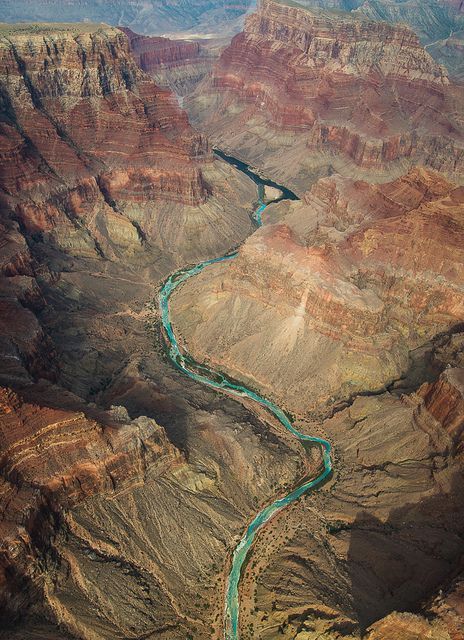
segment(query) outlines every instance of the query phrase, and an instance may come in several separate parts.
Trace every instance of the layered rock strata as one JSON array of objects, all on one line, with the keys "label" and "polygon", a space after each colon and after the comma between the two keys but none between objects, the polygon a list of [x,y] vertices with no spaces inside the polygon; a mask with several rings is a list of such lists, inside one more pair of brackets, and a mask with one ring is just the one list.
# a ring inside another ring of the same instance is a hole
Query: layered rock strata
[{"label": "layered rock strata", "polygon": [[451,76],[461,82],[464,75],[464,65],[462,53],[464,42],[464,14],[460,0],[455,1],[417,0],[405,2],[401,0],[337,0],[299,0],[298,4],[303,5],[308,8],[338,9],[352,12],[356,15],[365,16],[370,19],[398,23],[408,24],[418,35],[421,42],[432,56],[435,61],[446,66]]},{"label": "layered rock strata", "polygon": [[[194,227],[214,225],[216,234],[225,237],[225,248],[241,238],[240,226],[221,210],[222,203],[216,202],[215,191],[221,190],[223,177],[217,171],[204,138],[194,132],[170,92],[160,88],[136,66],[130,55],[127,39],[120,31],[96,26],[61,27],[55,26],[5,28],[2,32],[1,47],[2,102],[6,116],[2,124],[2,162],[7,169],[2,177],[3,205],[30,235],[45,234],[64,251],[87,257],[102,255],[109,258],[122,253],[143,253],[147,241],[168,252],[169,235],[177,241],[175,256],[181,263],[195,255],[191,246]],[[196,241],[199,253],[208,254],[218,243],[211,230]],[[249,231],[247,214],[243,212],[242,229]]]},{"label": "layered rock strata", "polygon": [[219,39],[177,40],[161,37],[145,36],[137,34],[127,28],[121,30],[127,35],[135,59],[140,68],[150,74],[159,86],[168,87],[181,98],[191,93],[206,75],[210,73],[213,65],[216,61],[225,42]]},{"label": "layered rock strata", "polygon": [[403,174],[411,165],[421,163],[446,173],[454,179],[463,180],[463,123],[460,113],[462,89],[450,83],[444,68],[437,64],[421,46],[416,35],[406,26],[371,21],[344,13],[305,9],[297,4],[262,0],[256,13],[247,18],[245,28],[224,51],[210,78],[200,85],[196,95],[185,101],[193,122],[210,132],[218,145],[259,166],[301,194],[316,177],[333,171],[378,180]]},{"label": "layered rock strata", "polygon": [[230,265],[211,268],[174,294],[174,320],[190,351],[198,361],[207,361],[258,388],[292,411],[300,413],[323,411],[360,392],[377,391],[405,375],[409,367],[409,352],[418,348],[439,333],[451,330],[462,322],[464,314],[463,268],[463,191],[433,172],[418,168],[397,181],[377,186],[340,177],[321,179],[305,196],[302,202],[280,204],[268,215],[277,221],[258,230],[241,248],[238,258]]}]

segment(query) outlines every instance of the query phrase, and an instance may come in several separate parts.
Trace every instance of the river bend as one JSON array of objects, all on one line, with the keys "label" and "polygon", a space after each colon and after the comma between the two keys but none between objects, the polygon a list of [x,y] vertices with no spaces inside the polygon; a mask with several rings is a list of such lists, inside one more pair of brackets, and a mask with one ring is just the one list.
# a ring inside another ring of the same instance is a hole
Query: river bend
[{"label": "river bend", "polygon": [[[195,266],[181,269],[170,275],[161,288],[159,298],[161,317],[167,343],[169,357],[175,366],[183,373],[198,382],[241,398],[249,398],[262,406],[279,421],[286,430],[303,443],[309,443],[320,447],[322,454],[322,466],[317,476],[300,484],[288,494],[276,500],[261,510],[250,523],[233,553],[231,566],[227,583],[224,610],[224,640],[239,640],[239,586],[242,569],[246,561],[248,553],[260,529],[278,512],[310,490],[324,482],[332,472],[331,445],[327,440],[299,432],[293,425],[286,413],[274,403],[223,374],[195,361],[191,356],[179,347],[171,322],[169,304],[171,294],[182,283],[198,274],[211,265],[232,260],[237,256],[238,251],[233,251],[222,256],[201,262]],[[264,201],[264,186],[268,185],[279,189],[282,195],[273,202],[283,199],[298,199],[293,192],[269,180],[262,178],[252,171],[248,165],[216,149],[217,155],[247,175],[258,185],[258,204],[251,216],[258,227],[262,225],[262,214],[268,205]]]}]

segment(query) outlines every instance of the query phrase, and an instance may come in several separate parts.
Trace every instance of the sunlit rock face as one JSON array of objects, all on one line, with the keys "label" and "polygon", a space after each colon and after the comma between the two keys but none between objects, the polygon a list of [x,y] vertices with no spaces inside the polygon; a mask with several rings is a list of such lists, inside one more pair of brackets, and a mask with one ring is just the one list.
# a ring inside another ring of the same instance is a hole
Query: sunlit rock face
[{"label": "sunlit rock face", "polygon": [[448,182],[438,174],[422,169],[415,169],[401,179],[378,186],[339,177],[320,179],[300,202],[280,205],[268,213],[275,222],[260,229],[244,244],[237,259],[226,268],[219,266],[189,282],[174,297],[174,319],[191,352],[200,360],[207,360],[258,387],[291,410],[300,413],[319,411],[362,390],[378,390],[403,375],[408,367],[408,352],[461,322],[464,315],[464,257],[461,240],[463,231],[463,189]]},{"label": "sunlit rock face", "polygon": [[210,161],[206,142],[190,128],[185,113],[180,110],[169,92],[159,88],[139,70],[131,58],[126,37],[117,30],[94,27],[61,28],[40,30],[14,29],[12,36],[6,27],[1,50],[2,97],[7,116],[2,125],[2,159],[7,169],[2,180],[6,202],[29,233],[50,232],[61,225],[68,227],[68,243],[75,235],[83,251],[91,254],[96,251],[97,238],[76,229],[76,221],[101,228],[93,233],[97,236],[105,228],[107,239],[118,245],[140,245],[141,239],[135,220],[122,215],[122,211],[150,201],[169,201],[195,206],[207,201],[208,191],[201,170],[202,163]]},{"label": "sunlit rock face", "polygon": [[459,179],[463,165],[463,124],[459,106],[462,102],[462,90],[450,83],[445,69],[436,63],[422,47],[413,31],[405,26],[370,21],[350,14],[306,10],[294,4],[262,0],[256,13],[248,17],[244,29],[223,53],[210,78],[199,86],[195,95],[185,103],[194,123],[212,133],[214,141],[250,161],[257,163],[269,173],[302,192],[319,176],[333,171],[378,180],[403,174],[411,165],[421,163],[447,173],[452,179]]},{"label": "sunlit rock face", "polygon": [[0,12],[3,20],[10,22],[37,21],[44,22],[53,22],[57,20],[65,22],[104,22],[111,25],[128,26],[140,33],[153,34],[161,34],[189,29],[207,33],[236,28],[236,24],[243,16],[251,4],[250,0],[229,1],[207,0],[170,0],[166,1],[156,0],[132,0],[128,2],[124,0],[98,0],[94,2],[87,0],[60,2],[53,0],[40,1],[28,0],[19,0],[14,5],[6,0],[0,2]]}]

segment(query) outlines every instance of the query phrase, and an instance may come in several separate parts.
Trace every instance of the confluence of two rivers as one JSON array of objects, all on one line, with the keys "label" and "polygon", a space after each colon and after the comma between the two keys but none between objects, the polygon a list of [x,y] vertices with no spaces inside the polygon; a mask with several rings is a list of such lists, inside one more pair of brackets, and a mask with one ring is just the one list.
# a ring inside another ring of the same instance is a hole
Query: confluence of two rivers
[{"label": "confluence of two rivers", "polygon": [[[285,496],[275,501],[259,512],[249,525],[233,553],[232,562],[227,584],[224,614],[224,640],[239,640],[239,585],[242,569],[249,551],[258,532],[277,512],[298,499],[305,493],[322,483],[332,473],[331,445],[327,440],[301,433],[293,425],[286,413],[271,401],[259,395],[248,388],[234,382],[225,375],[195,361],[185,352],[181,352],[170,320],[169,305],[170,296],[177,287],[190,278],[198,274],[210,265],[234,259],[239,251],[233,251],[220,257],[204,261],[190,268],[183,268],[170,275],[161,288],[159,298],[161,317],[167,343],[169,356],[176,368],[189,377],[212,388],[243,398],[250,398],[262,406],[280,422],[282,426],[301,442],[315,444],[321,448],[323,465],[321,473],[316,477],[301,484]],[[291,191],[269,180],[265,180],[252,171],[246,164],[216,149],[215,153],[251,178],[258,186],[258,206],[251,217],[259,228],[262,224],[262,214],[268,205],[264,201],[264,185],[273,186],[281,191],[283,195],[272,202],[284,199],[298,199]]]}]

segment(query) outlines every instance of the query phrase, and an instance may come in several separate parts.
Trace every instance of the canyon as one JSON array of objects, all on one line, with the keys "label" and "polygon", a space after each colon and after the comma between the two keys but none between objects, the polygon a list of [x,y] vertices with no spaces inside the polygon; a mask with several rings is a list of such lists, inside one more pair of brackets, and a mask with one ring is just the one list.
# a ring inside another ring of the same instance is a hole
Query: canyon
[{"label": "canyon", "polygon": [[121,30],[127,35],[133,55],[139,67],[150,75],[155,81],[157,85],[170,89],[179,96],[183,97],[193,92],[198,84],[209,74],[221,51],[228,42],[228,38],[208,38],[193,40],[175,40],[168,38],[140,35],[127,28],[122,27]]},{"label": "canyon", "polygon": [[[240,613],[235,639],[342,640],[455,640],[464,634],[463,586],[464,276],[463,93],[455,75],[438,64],[420,42],[437,36],[443,16],[459,21],[461,3],[435,3],[436,24],[404,3],[283,2],[263,0],[228,46],[227,37],[250,4],[193,3],[76,3],[60,5],[61,18],[80,23],[0,25],[0,360],[0,636],[6,640],[214,639],[225,638],[224,606],[236,549],[259,515],[321,473],[320,441],[332,445],[331,471],[317,491],[306,492],[279,511],[259,531],[241,569],[238,586]],[[22,11],[28,19],[45,19],[57,4],[21,2],[4,20]],[[215,27],[221,37],[201,39],[139,35]],[[163,311],[163,290],[181,278],[169,296],[169,316],[179,352],[174,351]],[[417,33],[394,22],[409,12]],[[303,436],[306,446],[294,438],[286,423]],[[196,361],[197,377],[184,375]],[[122,26],[81,22],[86,18]]]},{"label": "canyon", "polygon": [[258,165],[264,172],[301,194],[318,178],[333,172],[377,182],[402,175],[412,166],[422,164],[443,172],[453,180],[462,181],[463,146],[462,87],[451,82],[444,68],[436,64],[420,44],[416,35],[405,26],[371,21],[346,13],[304,9],[295,4],[262,0],[256,12],[247,18],[244,31],[236,36],[222,54],[212,73],[184,103],[193,124],[208,133],[214,144],[249,163]]}]

